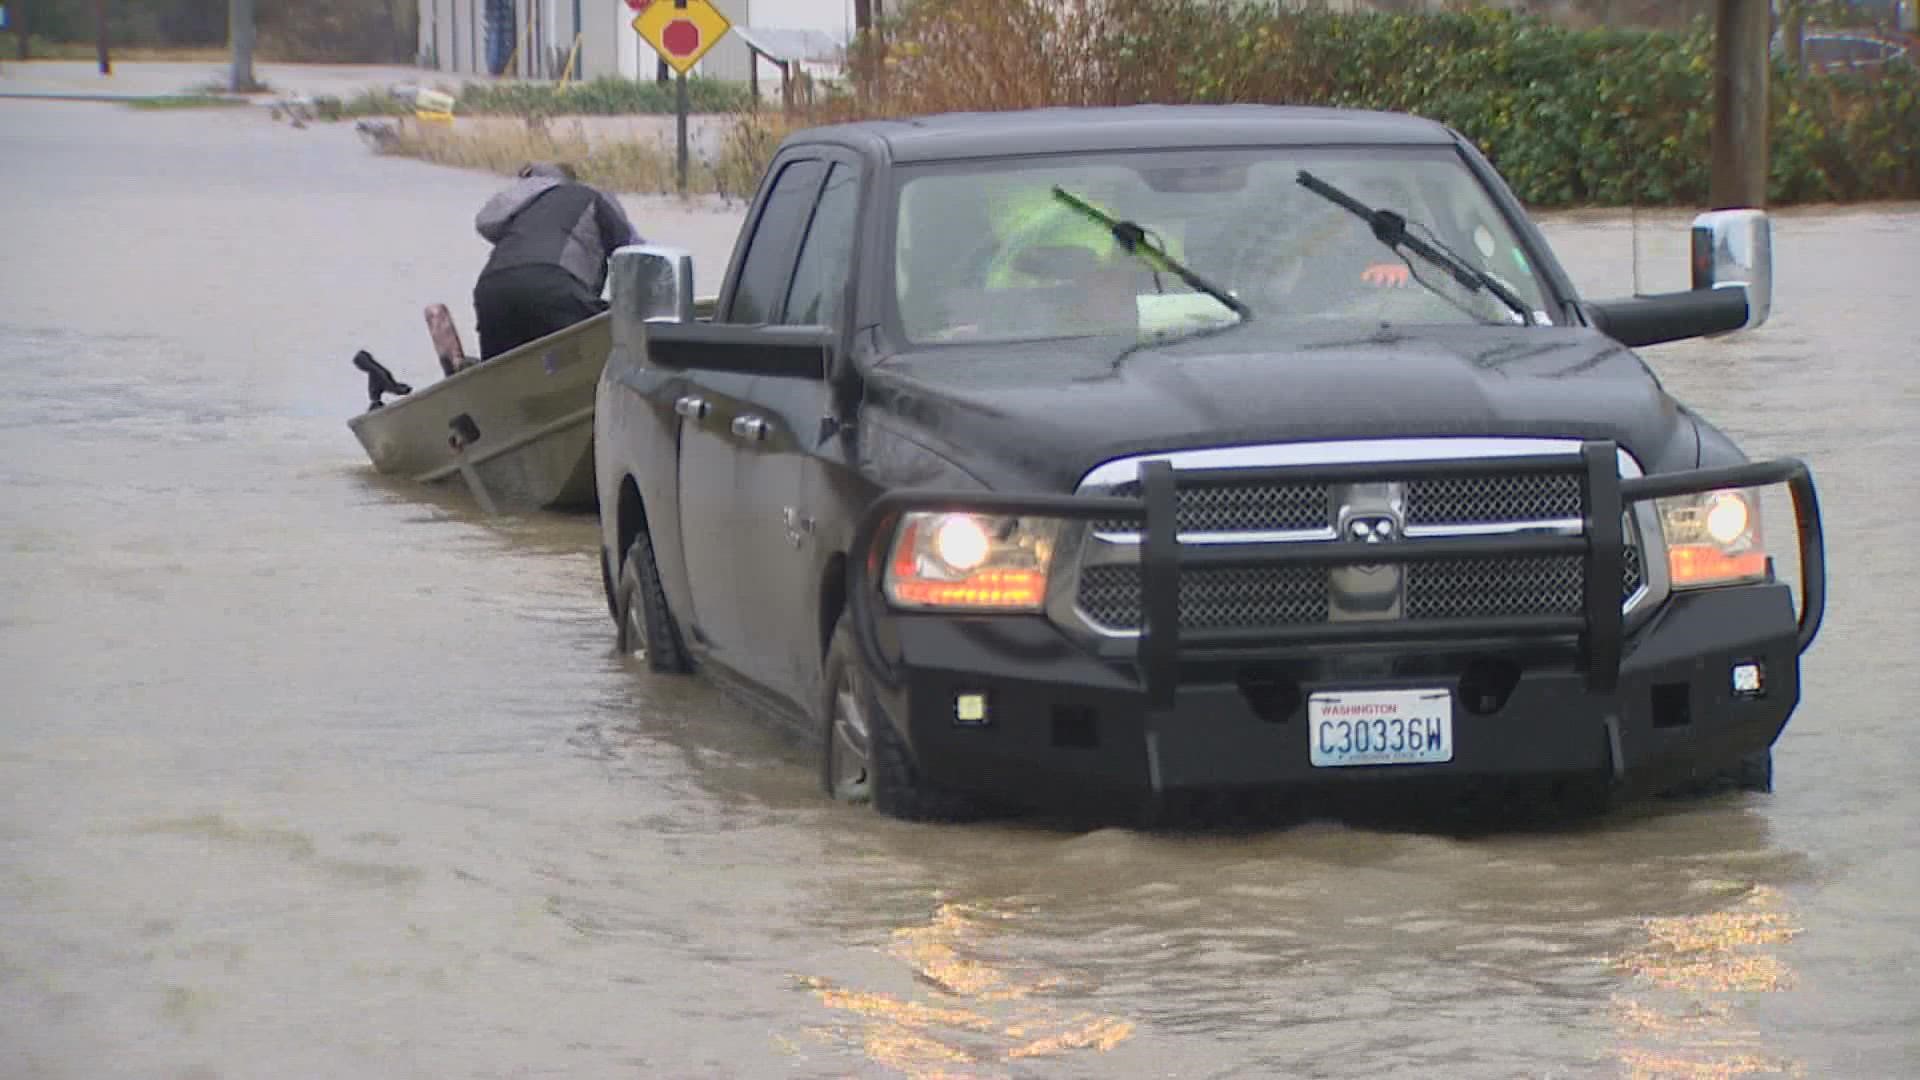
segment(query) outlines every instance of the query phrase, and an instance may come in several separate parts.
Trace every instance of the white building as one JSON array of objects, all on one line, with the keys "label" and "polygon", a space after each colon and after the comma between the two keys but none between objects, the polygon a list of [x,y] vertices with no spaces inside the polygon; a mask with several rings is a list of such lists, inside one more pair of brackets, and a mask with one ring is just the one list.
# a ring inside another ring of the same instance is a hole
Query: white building
[{"label": "white building", "polygon": [[[653,78],[658,70],[658,57],[631,26],[636,13],[626,0],[417,0],[420,19],[418,54],[421,66],[451,74],[487,78],[498,66],[502,77],[558,79],[566,69],[571,55],[573,80],[619,75],[631,78]],[[851,26],[851,0],[708,0],[737,27],[823,31],[845,41]],[[750,52],[739,35],[728,33],[701,60],[691,74],[732,81],[748,81]],[[777,69],[762,63],[762,82],[779,80]]]}]

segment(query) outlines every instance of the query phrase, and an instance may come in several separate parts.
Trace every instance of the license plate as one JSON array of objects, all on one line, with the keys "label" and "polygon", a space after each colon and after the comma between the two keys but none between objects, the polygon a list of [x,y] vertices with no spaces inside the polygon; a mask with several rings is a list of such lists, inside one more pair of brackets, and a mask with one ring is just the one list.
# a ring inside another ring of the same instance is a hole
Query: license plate
[{"label": "license plate", "polygon": [[1416,764],[1446,762],[1453,758],[1451,692],[1445,689],[1398,690],[1315,693],[1308,698],[1308,727],[1311,765],[1320,767]]}]

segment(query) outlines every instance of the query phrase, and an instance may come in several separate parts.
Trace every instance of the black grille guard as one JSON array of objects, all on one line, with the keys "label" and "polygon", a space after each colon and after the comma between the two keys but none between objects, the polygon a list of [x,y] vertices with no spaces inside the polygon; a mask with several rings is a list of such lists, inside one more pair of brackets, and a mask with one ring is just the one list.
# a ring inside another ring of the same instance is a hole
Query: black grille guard
[{"label": "black grille guard", "polygon": [[[1826,587],[1823,531],[1813,478],[1804,462],[1793,458],[1627,479],[1619,478],[1616,443],[1585,441],[1576,454],[1191,470],[1177,470],[1162,460],[1142,464],[1140,496],[1049,495],[903,489],[878,496],[855,528],[848,571],[849,611],[855,638],[873,677],[891,689],[900,685],[900,673],[880,648],[877,608],[886,603],[876,583],[890,543],[898,517],[909,511],[942,511],[1144,522],[1141,566],[1143,622],[1138,647],[1138,668],[1152,707],[1170,706],[1182,657],[1255,660],[1291,646],[1436,641],[1469,637],[1572,638],[1579,642],[1590,688],[1607,691],[1617,683],[1624,631],[1619,591],[1625,538],[1621,526],[1624,505],[1656,498],[1785,483],[1793,496],[1800,553],[1798,649],[1810,648],[1824,618]],[[1365,482],[1530,473],[1578,474],[1583,488],[1584,526],[1581,536],[1526,535],[1407,540],[1383,545],[1341,540],[1285,545],[1251,543],[1180,545],[1174,531],[1180,489],[1222,482]],[[1368,565],[1468,558],[1581,555],[1585,584],[1582,613],[1302,624],[1181,632],[1179,616],[1180,576],[1185,569],[1315,564]]]}]

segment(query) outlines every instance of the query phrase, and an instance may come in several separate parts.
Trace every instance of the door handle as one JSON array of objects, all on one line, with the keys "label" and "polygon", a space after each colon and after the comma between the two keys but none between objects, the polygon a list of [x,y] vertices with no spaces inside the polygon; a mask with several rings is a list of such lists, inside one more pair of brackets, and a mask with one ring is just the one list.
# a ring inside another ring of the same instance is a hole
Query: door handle
[{"label": "door handle", "polygon": [[731,429],[736,436],[755,441],[760,441],[766,438],[770,429],[768,423],[760,417],[749,415],[742,415],[732,420]]},{"label": "door handle", "polygon": [[688,395],[677,399],[674,406],[675,412],[683,417],[696,420],[704,419],[710,410],[710,404],[703,399],[696,396]]}]

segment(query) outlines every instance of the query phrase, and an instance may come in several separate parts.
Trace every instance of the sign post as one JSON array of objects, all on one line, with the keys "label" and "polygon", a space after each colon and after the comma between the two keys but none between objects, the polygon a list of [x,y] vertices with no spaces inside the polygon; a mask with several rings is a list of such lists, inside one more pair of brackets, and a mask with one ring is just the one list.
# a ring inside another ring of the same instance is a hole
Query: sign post
[{"label": "sign post", "polygon": [[688,186],[688,100],[687,73],[731,28],[730,21],[707,0],[627,0],[637,13],[632,22],[634,29],[677,74],[676,83],[677,182],[680,193],[685,194]]},{"label": "sign post", "polygon": [[680,194],[686,195],[688,187],[688,163],[689,155],[688,122],[689,100],[686,74],[682,72],[676,75],[676,99],[677,189]]}]

